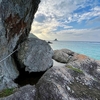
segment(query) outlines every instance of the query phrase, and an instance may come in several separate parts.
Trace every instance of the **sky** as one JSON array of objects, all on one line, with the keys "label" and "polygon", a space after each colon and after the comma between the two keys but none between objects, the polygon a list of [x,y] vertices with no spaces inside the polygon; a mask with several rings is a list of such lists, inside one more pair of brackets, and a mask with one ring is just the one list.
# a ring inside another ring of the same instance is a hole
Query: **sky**
[{"label": "sky", "polygon": [[100,0],[41,0],[41,2],[38,9],[37,14],[36,12],[35,16],[31,29],[31,33],[32,33],[41,39],[46,40],[53,40],[57,38],[58,40],[69,41],[100,41]]}]

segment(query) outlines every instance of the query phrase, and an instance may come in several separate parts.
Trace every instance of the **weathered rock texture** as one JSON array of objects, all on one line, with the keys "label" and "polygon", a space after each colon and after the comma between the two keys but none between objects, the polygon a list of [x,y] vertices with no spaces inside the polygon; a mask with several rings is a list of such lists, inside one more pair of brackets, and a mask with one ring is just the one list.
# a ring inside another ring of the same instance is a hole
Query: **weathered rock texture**
[{"label": "weathered rock texture", "polygon": [[51,67],[53,64],[52,55],[53,57],[53,51],[46,41],[35,38],[29,38],[20,45],[20,49],[18,51],[18,55],[17,53],[18,57],[18,61],[20,61],[20,64],[22,68],[25,67],[25,71],[33,72],[37,72],[44,71]]},{"label": "weathered rock texture", "polygon": [[54,52],[53,59],[54,59],[59,62],[64,63],[68,63],[69,61],[73,61],[73,59],[71,59],[74,54],[77,54],[72,51],[67,49],[63,49],[61,50],[54,50]]},{"label": "weathered rock texture", "polygon": [[[38,7],[40,0],[0,0],[0,62],[3,59],[12,52],[16,48],[19,43],[23,41],[27,38],[31,28],[31,24],[33,20],[34,16],[35,13]],[[13,83],[13,81],[18,75],[19,74],[16,68],[16,66],[12,57],[10,57],[5,60],[1,62],[0,63],[0,90],[1,90],[5,87],[13,87],[17,86]]]},{"label": "weathered rock texture", "polygon": [[44,74],[43,76],[36,85],[36,91],[35,100],[99,100],[100,98],[100,81],[96,78],[88,74],[84,73],[85,72],[80,69],[77,69],[71,66],[69,67],[70,66],[63,67],[65,66],[60,67],[54,66],[56,67],[53,67]]},{"label": "weathered rock texture", "polygon": [[[67,84],[67,92],[69,91],[68,95],[74,98],[75,99],[69,99],[67,100],[72,100],[76,99],[74,100],[99,100],[100,96],[100,63],[97,61],[84,55],[80,54],[78,54],[70,50],[66,49],[61,49],[63,50],[56,50],[54,51],[54,55],[53,57],[56,61],[63,62],[66,64],[66,68],[67,72],[66,71],[69,81],[70,79],[72,80],[68,83]],[[56,73],[60,73],[62,72],[58,72]],[[64,74],[65,76],[67,75],[65,74]],[[63,83],[62,87],[64,85]],[[59,68],[62,69],[64,68]],[[52,70],[51,72],[53,72]],[[59,76],[61,76],[60,74]],[[65,79],[64,77],[63,79]],[[68,81],[67,79],[66,81]],[[53,69],[54,71],[54,68]],[[60,86],[61,88],[61,85]]]},{"label": "weathered rock texture", "polygon": [[34,99],[35,95],[35,86],[27,85],[23,87],[17,90],[18,91],[13,94],[7,97],[3,98],[0,99],[1,100],[36,100]]},{"label": "weathered rock texture", "polygon": [[[0,100],[3,100],[39,100],[100,100],[100,62],[98,62],[84,55],[81,55],[71,51],[66,49],[67,50],[60,50],[61,53],[61,51],[68,55],[69,55],[69,52],[71,57],[70,57],[69,61],[67,60],[68,63],[64,64],[65,65],[60,64],[61,66],[56,66],[56,65],[48,70],[46,72],[34,87],[30,86],[23,88],[23,91],[18,91],[12,95]],[[59,51],[56,52],[58,52],[57,56],[60,57],[59,55]],[[20,97],[21,95],[19,94],[22,94],[22,97]],[[25,99],[22,98],[25,96]],[[56,56],[55,53],[54,56]],[[62,60],[63,62],[63,57]],[[72,54],[70,53],[72,52]],[[33,92],[33,96],[32,94]],[[59,61],[60,63],[60,60]]]},{"label": "weathered rock texture", "polygon": [[67,64],[69,66],[70,66],[80,69],[86,73],[89,73],[87,74],[91,75],[99,80],[100,80],[100,66],[99,62],[98,62],[95,60],[84,55],[76,53],[70,50],[66,49],[61,49],[63,50],[55,50],[54,53],[53,59],[54,59],[59,62],[63,62]]}]

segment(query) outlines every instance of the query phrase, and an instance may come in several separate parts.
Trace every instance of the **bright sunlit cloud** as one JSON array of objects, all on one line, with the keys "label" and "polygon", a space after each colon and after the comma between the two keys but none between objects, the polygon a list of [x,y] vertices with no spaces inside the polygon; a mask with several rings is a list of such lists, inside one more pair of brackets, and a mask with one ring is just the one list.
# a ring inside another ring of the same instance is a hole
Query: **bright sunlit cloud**
[{"label": "bright sunlit cloud", "polygon": [[31,33],[35,34],[37,36],[42,39],[49,40],[53,40],[56,38],[60,40],[66,40],[73,41],[71,40],[78,41],[100,41],[100,1],[98,0],[53,0],[41,0],[41,2],[39,6],[39,8],[35,16],[34,22],[33,22],[31,30]]}]

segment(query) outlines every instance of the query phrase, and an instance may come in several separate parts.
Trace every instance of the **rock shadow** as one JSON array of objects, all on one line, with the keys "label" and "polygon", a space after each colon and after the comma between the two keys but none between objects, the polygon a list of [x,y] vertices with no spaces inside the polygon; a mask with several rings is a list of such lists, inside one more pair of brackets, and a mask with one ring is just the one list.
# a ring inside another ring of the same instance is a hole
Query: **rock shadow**
[{"label": "rock shadow", "polygon": [[33,73],[26,72],[24,68],[23,68],[19,70],[20,72],[19,76],[14,80],[16,84],[17,83],[19,86],[23,86],[28,84],[33,85],[35,85],[41,77],[45,72],[31,72]]},{"label": "rock shadow", "polygon": [[17,54],[16,52],[13,56],[15,62],[18,70],[19,72],[19,76],[13,81],[16,83],[21,87],[22,86],[24,86],[28,84],[33,85],[35,85],[45,72],[46,71],[40,72],[33,72],[29,73],[28,71],[25,71],[25,66],[24,68],[20,68],[20,64],[18,60],[16,54]]}]

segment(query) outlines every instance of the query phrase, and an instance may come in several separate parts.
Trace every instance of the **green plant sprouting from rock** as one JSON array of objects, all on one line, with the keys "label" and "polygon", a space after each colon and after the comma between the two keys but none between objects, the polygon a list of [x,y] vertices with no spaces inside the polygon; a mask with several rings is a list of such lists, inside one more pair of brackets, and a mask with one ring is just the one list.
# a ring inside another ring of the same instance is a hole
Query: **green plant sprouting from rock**
[{"label": "green plant sprouting from rock", "polygon": [[15,89],[13,88],[9,89],[5,89],[0,92],[0,98],[3,97],[8,96],[14,93],[15,91]]},{"label": "green plant sprouting from rock", "polygon": [[69,68],[74,71],[79,73],[83,73],[83,71],[77,68],[75,68],[71,66],[67,66],[65,67]]}]

